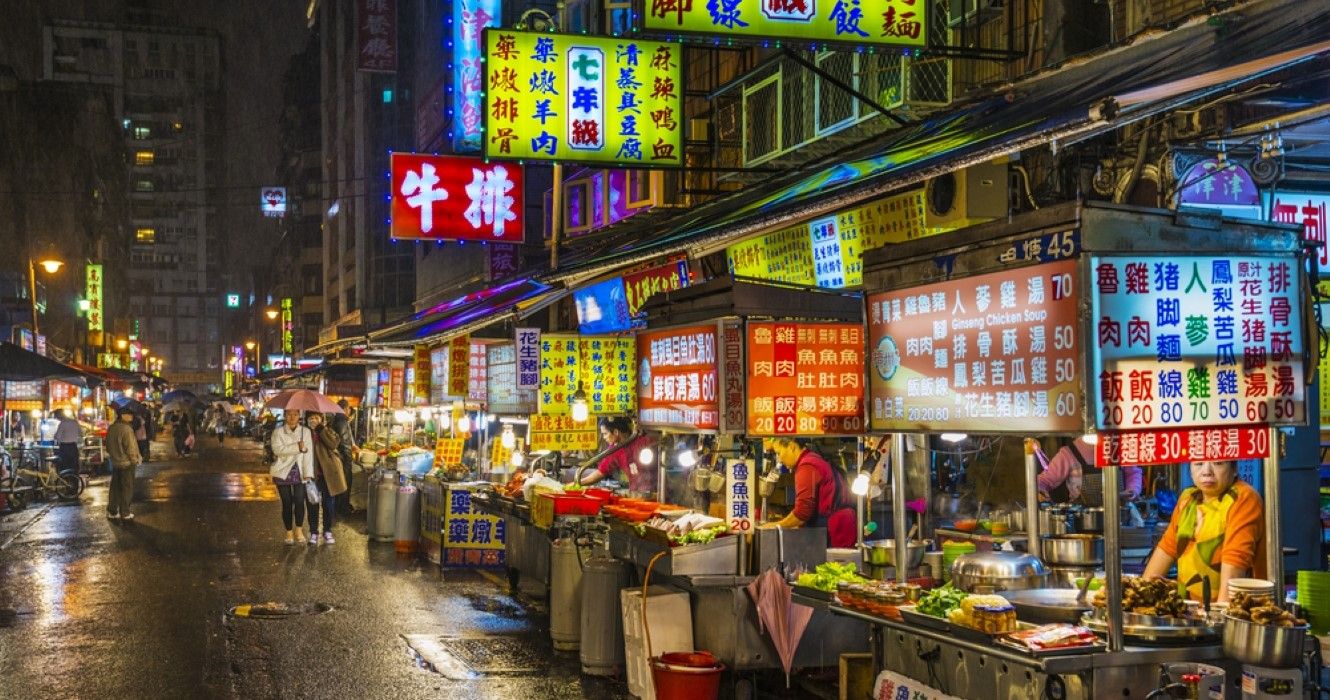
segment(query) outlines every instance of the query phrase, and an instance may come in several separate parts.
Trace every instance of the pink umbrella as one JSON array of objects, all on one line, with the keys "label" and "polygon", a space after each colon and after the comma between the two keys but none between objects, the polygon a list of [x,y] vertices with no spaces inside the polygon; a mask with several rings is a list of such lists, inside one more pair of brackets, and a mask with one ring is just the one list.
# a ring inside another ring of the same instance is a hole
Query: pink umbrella
[{"label": "pink umbrella", "polygon": [[789,675],[795,651],[813,613],[812,608],[792,603],[792,589],[774,567],[756,577],[746,588],[755,602],[760,624],[771,638],[779,656],[786,674],[787,688],[789,687]]},{"label": "pink umbrella", "polygon": [[270,408],[322,413],[345,413],[338,405],[319,392],[307,389],[289,389],[281,392],[265,403],[265,408]]}]

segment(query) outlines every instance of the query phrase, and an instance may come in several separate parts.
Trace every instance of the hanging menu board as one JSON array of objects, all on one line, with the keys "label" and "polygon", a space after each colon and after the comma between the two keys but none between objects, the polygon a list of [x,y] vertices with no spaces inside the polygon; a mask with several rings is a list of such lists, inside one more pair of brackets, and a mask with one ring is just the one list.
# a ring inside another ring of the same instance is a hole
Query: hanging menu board
[{"label": "hanging menu board", "polygon": [[638,370],[638,420],[645,425],[714,431],[719,425],[719,407],[717,391],[717,326],[711,324],[639,333],[637,337],[637,355],[640,359]]},{"label": "hanging menu board", "polygon": [[1093,413],[1094,426],[1105,431],[1300,424],[1306,421],[1300,264],[1295,258],[1236,256],[1117,256],[1090,258],[1093,271],[1092,324],[1094,335],[1090,380],[1096,383],[1098,401]]},{"label": "hanging menu board", "polygon": [[864,356],[863,328],[856,324],[780,323],[749,323],[747,333],[747,433],[756,436],[791,435],[856,434],[863,432],[863,378]]},{"label": "hanging menu board", "polygon": [[540,369],[539,410],[542,415],[560,415],[570,413],[572,398],[579,388],[585,392],[590,413],[594,415],[611,415],[631,412],[635,406],[635,340],[631,337],[543,334],[540,338]]},{"label": "hanging menu board", "polygon": [[1075,261],[1070,260],[1009,270],[868,296],[872,430],[1039,433],[1048,432],[1079,432],[1083,431],[1079,365],[1082,357],[1078,326],[1078,275]]}]

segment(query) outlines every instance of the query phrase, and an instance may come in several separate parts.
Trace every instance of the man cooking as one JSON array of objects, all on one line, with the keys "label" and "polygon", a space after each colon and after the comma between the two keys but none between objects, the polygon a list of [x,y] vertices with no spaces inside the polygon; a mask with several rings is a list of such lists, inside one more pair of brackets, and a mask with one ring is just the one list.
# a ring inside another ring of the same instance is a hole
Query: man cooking
[{"label": "man cooking", "polygon": [[602,437],[609,446],[617,446],[626,445],[606,456],[599,464],[598,468],[580,479],[580,483],[585,486],[590,486],[617,473],[622,473],[631,492],[645,494],[656,492],[657,472],[650,460],[643,461],[642,449],[653,445],[651,439],[642,433],[634,438],[631,420],[625,417],[606,418],[601,424],[600,429]]},{"label": "man cooking", "polygon": [[844,475],[801,441],[791,438],[780,437],[771,441],[777,460],[794,473],[795,487],[795,502],[793,510],[782,520],[767,524],[762,527],[826,527],[828,546],[834,548],[846,548],[855,546],[857,521]]},{"label": "man cooking", "polygon": [[1266,548],[1262,499],[1253,487],[1237,479],[1236,461],[1214,462],[1193,462],[1189,466],[1194,485],[1181,494],[1166,531],[1161,538],[1144,571],[1145,577],[1164,577],[1176,561],[1179,581],[1191,598],[1200,600],[1203,592],[1201,578],[1209,579],[1212,598],[1223,603],[1229,599],[1227,584],[1230,579],[1247,577],[1266,578]]}]

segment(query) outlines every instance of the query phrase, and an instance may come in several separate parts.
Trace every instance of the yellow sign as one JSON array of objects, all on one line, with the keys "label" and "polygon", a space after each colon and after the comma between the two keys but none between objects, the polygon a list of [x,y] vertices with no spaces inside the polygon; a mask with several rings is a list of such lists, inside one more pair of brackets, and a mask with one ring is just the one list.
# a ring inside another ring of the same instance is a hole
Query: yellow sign
[{"label": "yellow sign", "polygon": [[681,45],[641,40],[486,29],[484,154],[488,158],[597,162],[644,167],[679,167],[682,160]]},{"label": "yellow sign", "polygon": [[516,437],[513,449],[505,448],[502,443],[501,435],[495,437],[492,441],[490,458],[491,468],[506,468],[510,466],[513,452],[523,453],[523,440]]},{"label": "yellow sign", "polygon": [[87,318],[87,330],[91,333],[103,332],[104,328],[103,273],[103,266],[99,264],[88,264],[86,268],[86,295],[88,303]]},{"label": "yellow sign", "polygon": [[464,451],[465,438],[441,438],[436,440],[434,466],[436,468],[442,468],[461,464]]},{"label": "yellow sign", "polygon": [[572,450],[595,451],[599,445],[597,422],[592,418],[579,424],[567,415],[531,415],[529,425],[530,451],[548,450],[555,451]]},{"label": "yellow sign", "polygon": [[468,336],[461,336],[451,340],[449,344],[448,375],[448,395],[460,397],[468,396],[469,383],[470,341]]},{"label": "yellow sign", "polygon": [[428,403],[431,398],[432,369],[430,348],[425,345],[416,345],[413,349],[413,385],[414,395],[419,403]]},{"label": "yellow sign", "polygon": [[[1330,356],[1321,355],[1318,364],[1319,386],[1320,425],[1322,430],[1330,430]],[[1318,292],[1324,297],[1330,297],[1330,282],[1320,282],[1318,286]],[[1326,318],[1324,313],[1330,305],[1321,303],[1322,319]],[[1330,332],[1330,328],[1322,326],[1322,333]]]},{"label": "yellow sign", "polygon": [[630,413],[636,408],[636,343],[633,337],[542,334],[540,341],[541,345],[539,408],[543,415],[562,415],[570,413],[575,394],[580,390],[585,394],[589,412],[597,415]]},{"label": "yellow sign", "polygon": [[926,0],[710,0],[704,3],[687,0],[646,0],[644,29],[653,32],[702,34],[724,39],[787,39],[812,42],[843,42],[861,46],[889,45],[922,48],[927,45],[929,4]]}]

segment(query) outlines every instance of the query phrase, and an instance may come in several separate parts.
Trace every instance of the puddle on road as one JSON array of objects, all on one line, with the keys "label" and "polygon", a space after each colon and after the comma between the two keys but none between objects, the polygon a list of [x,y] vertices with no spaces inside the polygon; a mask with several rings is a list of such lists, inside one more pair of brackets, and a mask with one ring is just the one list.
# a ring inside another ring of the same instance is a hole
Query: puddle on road
[{"label": "puddle on road", "polygon": [[428,635],[404,635],[409,658],[419,668],[443,675],[451,680],[470,680],[485,676],[526,676],[543,675],[549,673],[549,659],[528,638],[516,636],[503,636],[456,638],[444,638]]},{"label": "puddle on road", "polygon": [[528,615],[528,611],[509,597],[475,593],[464,593],[460,595],[476,610],[492,614],[509,619],[525,619]]},{"label": "puddle on road", "polygon": [[323,614],[333,610],[333,606],[323,603],[291,604],[286,603],[267,602],[261,603],[236,605],[228,610],[228,616],[235,618],[268,619],[281,619],[298,616]]}]

